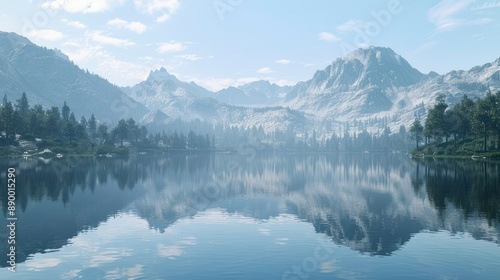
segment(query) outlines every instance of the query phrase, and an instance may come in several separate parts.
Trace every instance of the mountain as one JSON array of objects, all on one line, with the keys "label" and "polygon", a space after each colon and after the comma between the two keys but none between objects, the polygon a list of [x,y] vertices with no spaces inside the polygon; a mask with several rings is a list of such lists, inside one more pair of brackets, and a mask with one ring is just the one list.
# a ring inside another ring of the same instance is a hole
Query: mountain
[{"label": "mountain", "polygon": [[354,120],[369,120],[375,118],[387,118],[392,121],[388,124],[393,132],[402,124],[408,127],[415,116],[415,112],[422,103],[427,110],[434,105],[436,97],[443,93],[450,104],[456,103],[466,94],[470,97],[483,96],[489,88],[493,90],[500,88],[500,59],[482,66],[475,67],[467,71],[453,71],[444,75],[440,75],[434,72],[425,75],[414,68],[402,57],[389,48],[375,47],[369,47],[356,50],[341,58],[337,59],[323,70],[317,71],[311,79],[305,82],[300,82],[289,91],[282,105],[304,112],[313,116],[317,119],[331,119],[341,122],[346,122]]},{"label": "mountain", "polygon": [[219,101],[227,104],[243,106],[261,107],[270,106],[275,106],[279,105],[286,94],[290,91],[291,87],[289,86],[280,86],[265,80],[256,81],[236,87],[231,87],[221,90],[215,94],[215,98]]},{"label": "mountain", "polygon": [[392,131],[398,131],[400,124],[409,127],[417,112],[422,115],[435,104],[437,95],[444,94],[449,104],[458,103],[465,93],[471,98],[483,96],[488,89],[495,90],[500,88],[500,59],[465,71],[455,71],[442,75],[432,72],[424,74],[414,68],[402,57],[389,48],[377,47],[369,47],[356,50],[341,58],[335,60],[323,70],[317,71],[311,79],[291,87],[281,87],[266,81],[258,81],[236,87],[230,87],[213,93],[193,83],[182,82],[162,68],[151,72],[147,80],[133,87],[122,89],[131,97],[145,105],[152,112],[167,114],[168,118],[149,115],[148,120],[159,119],[168,122],[176,118],[191,120],[197,119],[245,127],[262,125],[267,132],[279,128],[286,131],[289,127],[297,128],[296,133],[315,129],[319,137],[328,136],[334,131],[338,133],[349,123],[350,131],[359,131],[366,129],[372,132],[383,130],[388,125]]},{"label": "mountain", "polygon": [[181,117],[187,120],[197,119],[210,119],[214,117],[213,112],[216,101],[209,97],[214,94],[192,82],[188,83],[178,80],[175,76],[168,73],[166,69],[162,67],[160,70],[151,71],[146,81],[144,81],[132,87],[121,88],[128,96],[144,105],[152,112],[160,111],[172,118],[176,118]]},{"label": "mountain", "polygon": [[[198,119],[215,123],[222,123],[229,126],[250,127],[256,126],[257,127],[262,126],[264,130],[268,132],[273,131],[276,127],[281,128],[284,132],[289,126],[296,127],[304,127],[307,121],[304,115],[297,111],[282,107],[252,108],[232,105],[220,102],[215,98],[213,93],[193,83],[182,82],[172,75],[164,68],[152,71],[146,80],[132,87],[122,88],[123,91],[130,97],[146,106],[152,113],[147,114],[143,120],[143,122],[152,124],[158,122],[166,124],[178,118],[189,121]],[[229,91],[239,91],[239,89],[229,87]]]},{"label": "mountain", "polygon": [[398,88],[415,84],[421,80],[424,75],[410,66],[408,62],[389,48],[371,47],[369,48],[356,50],[344,57],[336,59],[326,69],[316,72],[310,81],[300,83],[293,87],[286,97],[286,103],[294,108],[320,115],[343,116],[348,120],[354,116],[370,114],[388,110],[393,106],[394,95]]},{"label": "mountain", "polygon": [[14,33],[0,32],[0,96],[7,95],[9,101],[15,102],[25,91],[31,105],[40,104],[45,107],[55,106],[61,107],[65,100],[76,117],[83,116],[89,117],[93,113],[98,120],[110,122],[115,122],[122,118],[132,117],[136,119],[142,118],[148,111],[144,106],[125,95],[117,86],[113,85],[104,79],[81,69],[70,61],[61,51],[49,49],[35,45],[27,39]]},{"label": "mountain", "polygon": [[241,127],[261,126],[269,133],[277,128],[283,131],[294,128],[296,133],[311,132],[315,129],[318,137],[328,136],[347,127],[352,131],[367,129],[375,132],[388,126],[395,132],[401,124],[409,127],[417,112],[422,116],[433,106],[438,95],[443,94],[449,104],[458,103],[465,93],[471,98],[483,96],[488,89],[494,91],[500,89],[500,58],[490,63],[474,67],[469,70],[452,71],[443,75],[432,72],[424,74],[414,68],[402,57],[389,48],[371,47],[358,49],[341,58],[335,60],[323,70],[318,70],[311,79],[291,86],[282,87],[267,81],[257,81],[236,87],[230,87],[214,93],[192,82],[185,82],[178,79],[164,68],[152,71],[146,80],[132,87],[119,88],[102,78],[81,69],[70,61],[68,57],[59,50],[52,50],[35,45],[26,38],[12,33],[0,32],[0,96],[6,94],[9,100],[15,102],[25,91],[31,104],[40,104],[46,107],[55,106],[61,107],[65,100],[77,117],[94,115],[101,121],[115,122],[120,119],[132,117],[143,123],[164,125],[178,118],[186,120],[199,120]]}]

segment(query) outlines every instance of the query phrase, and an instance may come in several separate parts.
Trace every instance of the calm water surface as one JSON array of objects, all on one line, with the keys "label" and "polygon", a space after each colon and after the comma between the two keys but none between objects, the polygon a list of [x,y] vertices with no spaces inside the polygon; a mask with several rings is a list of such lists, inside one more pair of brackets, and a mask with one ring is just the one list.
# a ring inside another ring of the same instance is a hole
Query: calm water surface
[{"label": "calm water surface", "polygon": [[[0,159],[2,214],[0,220],[0,279],[342,279],[498,279],[500,272],[500,164],[467,160],[412,160],[398,155],[293,155],[275,154],[261,155],[249,159],[239,155],[219,154],[132,156],[126,159],[106,158],[65,158],[46,161],[39,159]],[[8,167],[16,167],[17,185],[16,212],[17,272],[7,271],[7,221],[6,172]]]}]

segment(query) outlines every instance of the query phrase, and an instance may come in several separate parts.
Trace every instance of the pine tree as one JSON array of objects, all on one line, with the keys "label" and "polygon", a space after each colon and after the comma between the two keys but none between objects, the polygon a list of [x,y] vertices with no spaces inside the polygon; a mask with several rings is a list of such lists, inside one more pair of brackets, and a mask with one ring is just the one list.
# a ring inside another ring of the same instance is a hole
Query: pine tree
[{"label": "pine tree", "polygon": [[12,105],[11,102],[7,101],[6,97],[5,96],[4,100],[1,117],[3,124],[3,128],[5,132],[6,138],[8,143],[12,142],[15,138],[15,127],[14,110]]},{"label": "pine tree", "polygon": [[437,102],[433,108],[429,110],[428,116],[425,123],[425,127],[424,131],[427,136],[434,136],[435,140],[440,141],[444,137],[449,137],[449,125],[445,117],[445,111],[448,106],[445,101],[444,95],[439,95],[436,99]]},{"label": "pine tree", "polygon": [[16,109],[18,113],[18,117],[16,118],[16,122],[17,132],[22,135],[29,133],[29,105],[27,97],[25,92],[24,91],[21,98],[17,100]]},{"label": "pine tree", "polygon": [[420,120],[416,118],[410,128],[410,132],[412,139],[414,139],[416,142],[416,148],[420,147],[419,146],[419,143],[422,139],[424,130],[423,126],[421,124]]},{"label": "pine tree", "polygon": [[128,133],[129,133],[127,124],[125,120],[123,119],[121,119],[118,124],[113,130],[113,135],[117,137],[120,140],[120,144],[123,148],[123,140],[128,137]]},{"label": "pine tree", "polygon": [[108,127],[104,124],[100,124],[97,130],[97,136],[100,140],[100,145],[104,144],[107,140],[109,135],[108,134]]},{"label": "pine tree", "polygon": [[96,131],[97,125],[96,120],[94,116],[94,114],[92,114],[91,117],[88,122],[89,134],[91,141],[96,137],[97,129]]},{"label": "pine tree", "polygon": [[70,110],[69,106],[66,103],[66,101],[64,101],[64,104],[62,108],[62,118],[64,122],[68,122],[69,118]]},{"label": "pine tree", "polygon": [[489,92],[488,92],[485,98],[477,101],[476,106],[473,117],[474,127],[475,130],[483,135],[483,151],[487,151],[487,143],[490,130],[494,129],[495,127],[494,121],[495,117],[495,112],[497,105],[496,97]]}]

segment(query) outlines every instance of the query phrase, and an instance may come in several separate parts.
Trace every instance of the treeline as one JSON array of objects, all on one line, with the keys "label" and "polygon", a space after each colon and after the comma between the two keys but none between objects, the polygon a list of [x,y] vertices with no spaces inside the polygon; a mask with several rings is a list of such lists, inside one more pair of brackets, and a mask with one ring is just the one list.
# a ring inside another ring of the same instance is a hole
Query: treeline
[{"label": "treeline", "polygon": [[374,133],[370,133],[365,129],[360,132],[353,132],[349,130],[349,126],[345,126],[344,131],[340,134],[334,133],[328,137],[324,136],[318,137],[314,129],[310,135],[307,131],[298,135],[291,129],[284,132],[277,130],[273,133],[273,140],[274,145],[280,148],[290,150],[328,151],[333,152],[380,152],[403,151],[408,150],[409,144],[409,139],[405,126],[400,126],[399,131],[393,133],[387,125],[382,131]]},{"label": "treeline", "polygon": [[0,154],[9,154],[9,146],[19,147],[21,140],[36,142],[36,149],[54,148],[54,152],[87,153],[128,152],[128,149],[118,149],[117,146],[121,147],[128,146],[140,149],[168,148],[173,149],[215,149],[207,135],[202,136],[190,131],[187,136],[174,134],[169,135],[148,133],[147,127],[138,125],[133,118],[120,120],[116,126],[110,127],[106,124],[98,122],[92,114],[88,120],[83,115],[79,121],[66,103],[60,108],[56,106],[44,110],[41,105],[30,106],[25,93],[13,105],[5,94],[0,111],[0,147],[3,147]]},{"label": "treeline", "polygon": [[378,131],[368,132],[367,127],[359,121],[348,124],[341,124],[340,129],[334,130],[332,122],[326,122],[316,127],[319,131],[302,126],[295,127],[289,126],[285,131],[279,128],[269,131],[260,126],[245,127],[229,126],[219,123],[215,124],[199,120],[185,121],[177,119],[165,124],[156,124],[140,125],[132,118],[121,120],[113,126],[100,122],[92,114],[88,119],[83,115],[78,121],[66,102],[61,108],[55,106],[44,110],[41,105],[29,106],[25,93],[14,105],[4,97],[0,112],[0,146],[0,154],[12,153],[7,146],[12,145],[19,147],[23,139],[34,142],[38,150],[48,148],[57,153],[71,153],[78,154],[95,153],[99,154],[128,152],[130,148],[140,151],[160,149],[173,150],[219,150],[232,151],[245,150],[250,148],[261,151],[275,149],[290,151],[328,151],[332,152],[399,151],[407,151],[412,143],[404,125],[397,131],[392,131],[387,124],[389,119],[371,120],[383,125]]},{"label": "treeline", "polygon": [[[415,142],[417,149],[419,148],[419,143],[423,141],[427,145],[452,144],[453,150],[462,149],[472,149],[476,151],[488,152],[500,150],[500,90],[494,94],[489,90],[484,98],[471,99],[465,95],[460,102],[450,107],[446,102],[443,95],[438,96],[434,107],[429,110],[424,124],[421,123],[420,119],[416,118],[410,129],[410,133]],[[480,139],[480,147],[473,147],[463,148],[469,143]]]}]

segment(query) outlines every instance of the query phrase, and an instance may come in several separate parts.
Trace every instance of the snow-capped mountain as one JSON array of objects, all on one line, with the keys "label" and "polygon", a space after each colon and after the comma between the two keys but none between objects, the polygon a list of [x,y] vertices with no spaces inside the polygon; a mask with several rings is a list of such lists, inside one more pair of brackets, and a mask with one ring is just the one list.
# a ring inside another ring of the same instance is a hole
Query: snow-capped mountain
[{"label": "snow-capped mountain", "polygon": [[444,75],[440,75],[434,72],[425,75],[414,68],[402,57],[389,48],[370,47],[353,51],[344,57],[336,59],[325,69],[316,72],[312,79],[299,83],[290,90],[283,105],[311,114],[317,119],[329,118],[342,122],[347,122],[354,119],[362,120],[387,117],[393,121],[388,124],[394,132],[401,124],[408,126],[414,118],[416,107],[423,103],[427,109],[434,105],[436,97],[443,93],[450,104],[456,103],[466,94],[470,97],[483,96],[488,89],[494,90],[500,88],[500,60],[473,68],[468,71],[453,71]]},{"label": "snow-capped mountain", "polygon": [[122,118],[132,117],[140,120],[148,110],[141,104],[128,97],[118,88],[99,76],[91,74],[75,65],[60,50],[52,50],[35,45],[27,39],[14,33],[0,32],[0,96],[6,95],[10,102],[15,102],[25,91],[31,105],[40,104],[45,107],[56,106],[60,108],[65,100],[76,117],[83,116],[89,117],[92,113],[101,121],[115,122]]},{"label": "snow-capped mountain", "polygon": [[369,47],[369,48],[356,50],[344,57],[336,59],[326,69],[316,72],[311,80],[296,85],[287,95],[285,104],[297,109],[316,114],[338,117],[344,116],[346,120],[355,116],[366,115],[388,110],[393,106],[397,90],[402,87],[412,85],[420,81],[424,74],[411,67],[407,61],[388,48]]},{"label": "snow-capped mountain", "polygon": [[[193,83],[182,82],[168,72],[164,67],[160,69],[152,71],[146,80],[132,87],[122,88],[125,93],[132,98],[145,105],[152,113],[146,115],[142,122],[149,123],[157,122],[166,123],[175,119],[180,118],[184,120],[193,120],[197,119],[217,123],[242,127],[262,126],[265,131],[269,132],[278,127],[285,131],[289,126],[296,127],[304,127],[307,121],[304,115],[296,110],[280,107],[254,108],[231,105],[219,102],[214,98],[215,94]],[[230,88],[229,90],[240,90],[235,88]]]},{"label": "snow-capped mountain", "polygon": [[201,119],[205,119],[209,120],[215,117],[214,114],[215,107],[218,102],[214,99],[210,97],[213,93],[199,86],[193,82],[189,83],[178,80],[175,76],[168,73],[164,67],[158,70],[151,71],[146,81],[144,81],[132,87],[121,88],[130,97],[146,106],[152,112],[160,111],[172,118],[182,118],[186,120]]},{"label": "snow-capped mountain", "polygon": [[389,48],[369,47],[356,50],[341,58],[336,59],[326,69],[317,71],[311,79],[291,87],[281,87],[266,81],[258,81],[237,87],[232,87],[213,93],[195,84],[180,81],[164,69],[152,71],[147,80],[131,88],[123,89],[129,96],[142,103],[152,112],[161,112],[172,118],[180,118],[188,120],[198,119],[238,126],[263,126],[268,131],[278,127],[285,130],[290,126],[311,132],[313,128],[322,135],[333,133],[332,128],[338,132],[342,124],[350,123],[350,129],[355,130],[363,129],[352,125],[352,120],[365,121],[376,119],[385,121],[362,127],[372,131],[383,129],[387,124],[394,132],[402,125],[409,126],[415,117],[416,110],[425,110],[433,106],[438,95],[444,94],[450,104],[457,103],[466,93],[470,98],[483,96],[488,89],[500,89],[500,59],[482,66],[475,67],[467,71],[453,71],[442,76],[434,72],[423,74],[411,66],[406,60]]},{"label": "snow-capped mountain", "polygon": [[[393,132],[401,125],[408,127],[415,117],[416,110],[430,109],[438,95],[444,94],[450,104],[456,103],[466,94],[471,98],[483,96],[488,89],[494,91],[500,89],[500,59],[465,71],[454,71],[441,75],[434,72],[423,74],[411,66],[406,60],[389,48],[373,47],[358,49],[341,58],[335,60],[323,70],[317,71],[311,79],[291,87],[281,87],[266,81],[258,81],[236,87],[230,87],[216,93],[209,91],[193,82],[183,82],[163,68],[152,71],[146,80],[132,87],[118,88],[99,76],[91,74],[75,65],[60,51],[37,46],[25,38],[13,33],[0,32],[0,96],[6,95],[10,101],[15,101],[26,91],[30,104],[61,107],[65,100],[76,116],[90,116],[93,112],[98,120],[114,122],[122,118],[132,118],[148,124],[165,124],[177,118],[188,120],[200,119],[214,123],[247,127],[261,126],[268,132],[278,128],[284,131],[293,127],[297,133],[315,130],[322,135],[330,134],[348,121],[352,130],[361,130],[351,125],[353,120],[366,121],[363,128],[374,131],[388,124]],[[369,120],[383,118],[384,122],[375,122],[375,126]]]},{"label": "snow-capped mountain", "polygon": [[228,104],[242,106],[260,107],[271,106],[276,106],[282,103],[286,94],[290,91],[291,87],[286,85],[282,87],[276,84],[272,84],[268,81],[262,80],[256,81],[236,87],[231,87],[221,90],[215,94],[215,98],[219,101]]}]

